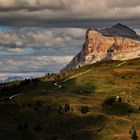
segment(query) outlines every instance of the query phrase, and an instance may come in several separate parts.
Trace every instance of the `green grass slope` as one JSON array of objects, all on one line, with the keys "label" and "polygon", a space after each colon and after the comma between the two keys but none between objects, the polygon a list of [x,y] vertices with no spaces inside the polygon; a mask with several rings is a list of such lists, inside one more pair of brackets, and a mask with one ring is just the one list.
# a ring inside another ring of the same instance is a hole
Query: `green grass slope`
[{"label": "green grass slope", "polygon": [[[91,65],[86,66],[59,74],[47,75],[41,78],[28,81],[17,81],[7,84],[0,85],[0,139],[3,140],[125,140],[130,140],[129,130],[134,124],[138,135],[140,138],[140,113],[139,109],[140,105],[140,59],[133,59],[135,60],[101,62]],[[119,101],[117,97],[119,97]]]}]

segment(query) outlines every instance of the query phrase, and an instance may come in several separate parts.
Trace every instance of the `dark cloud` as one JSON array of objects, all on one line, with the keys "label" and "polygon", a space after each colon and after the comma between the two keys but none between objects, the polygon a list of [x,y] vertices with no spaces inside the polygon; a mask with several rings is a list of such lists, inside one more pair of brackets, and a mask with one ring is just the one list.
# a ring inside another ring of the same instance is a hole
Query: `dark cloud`
[{"label": "dark cloud", "polygon": [[116,20],[117,19],[111,20],[104,19],[100,20],[84,19],[66,19],[68,20],[60,19],[49,20],[43,19],[31,19],[33,20],[23,18],[11,19],[12,18],[8,19],[7,18],[5,19],[0,19],[0,26],[8,26],[25,27],[42,27],[40,26],[47,28],[84,28],[86,29],[90,27],[95,27],[100,28],[109,27],[119,22],[123,24],[125,24],[131,27],[132,28],[140,28],[140,20],[138,19],[125,19],[127,20],[122,19]]},{"label": "dark cloud", "polygon": [[140,13],[140,1],[138,0],[85,0],[21,0],[0,0],[0,26],[13,26],[7,30],[0,30],[0,77],[6,77],[16,72],[17,74],[22,73],[21,75],[27,75],[27,73],[38,72],[46,73],[47,72],[54,72],[58,71],[71,60],[74,55],[79,52],[84,42],[84,40],[86,29],[93,26],[99,28],[105,27],[109,27],[119,22],[127,25],[134,29],[140,33]]},{"label": "dark cloud", "polygon": [[[37,26],[58,27],[56,26],[63,27],[76,27],[85,26],[84,24],[90,25],[94,23],[94,22],[109,21],[119,20],[120,21],[127,21],[131,19],[132,20],[136,21],[140,19],[140,1],[138,0],[129,1],[127,0],[87,0],[89,1],[83,0],[70,0],[72,1],[64,0],[12,0],[1,0],[0,3],[0,24],[3,25],[18,25],[25,26],[23,25],[30,26]],[[81,23],[82,25],[79,24]]]}]

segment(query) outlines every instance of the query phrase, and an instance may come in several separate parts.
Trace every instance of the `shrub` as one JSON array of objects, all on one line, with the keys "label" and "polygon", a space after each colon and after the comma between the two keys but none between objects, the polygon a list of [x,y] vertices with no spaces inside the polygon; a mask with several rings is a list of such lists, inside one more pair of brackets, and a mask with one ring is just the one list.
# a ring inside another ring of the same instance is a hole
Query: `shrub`
[{"label": "shrub", "polygon": [[124,102],[123,101],[123,100],[120,96],[118,99],[119,104],[120,103]]},{"label": "shrub", "polygon": [[88,113],[89,111],[89,110],[88,106],[81,106],[81,113],[84,114]]},{"label": "shrub", "polygon": [[131,139],[134,140],[138,140],[137,132],[136,131],[134,127],[133,125],[129,132],[130,136]]},{"label": "shrub", "polygon": [[111,106],[116,103],[116,98],[117,97],[113,96],[108,98],[104,101],[103,106]]},{"label": "shrub", "polygon": [[64,110],[62,106],[60,105],[58,109],[58,113],[61,114],[62,114]]},{"label": "shrub", "polygon": [[66,112],[70,111],[70,105],[69,104],[65,104],[64,109],[65,113]]}]

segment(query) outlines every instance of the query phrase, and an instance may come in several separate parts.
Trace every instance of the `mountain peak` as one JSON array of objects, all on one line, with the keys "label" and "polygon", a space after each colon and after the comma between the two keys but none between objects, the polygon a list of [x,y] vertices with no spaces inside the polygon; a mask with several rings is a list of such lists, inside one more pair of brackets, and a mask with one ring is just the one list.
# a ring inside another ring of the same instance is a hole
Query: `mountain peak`
[{"label": "mountain peak", "polygon": [[79,65],[81,66],[83,65],[95,63],[100,61],[115,60],[126,60],[140,57],[140,37],[137,33],[127,26],[120,23],[117,23],[117,24],[113,26],[110,28],[102,29],[98,30],[94,28],[89,28],[89,29],[86,34],[86,39],[82,49],[80,53],[73,58],[73,60],[62,70],[67,70],[69,69],[78,67]]},{"label": "mountain peak", "polygon": [[133,34],[136,34],[136,32],[132,29],[127,26],[120,23],[115,24],[117,25],[112,26],[111,30],[112,29],[116,29],[129,32]]},{"label": "mountain peak", "polygon": [[112,26],[112,28],[122,28],[131,29],[129,27],[120,23],[115,24],[117,25]]},{"label": "mountain peak", "polygon": [[117,24],[111,27],[111,28],[102,29],[99,31],[103,34],[102,35],[106,36],[110,36],[123,37],[129,38],[133,39],[140,40],[140,36],[132,29],[127,26],[120,23],[117,23]]}]

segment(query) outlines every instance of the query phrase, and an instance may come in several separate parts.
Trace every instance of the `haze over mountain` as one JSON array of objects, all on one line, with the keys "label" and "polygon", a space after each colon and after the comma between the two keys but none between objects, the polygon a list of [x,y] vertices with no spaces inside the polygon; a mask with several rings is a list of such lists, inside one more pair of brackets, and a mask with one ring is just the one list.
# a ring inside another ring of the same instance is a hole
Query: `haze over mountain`
[{"label": "haze over mountain", "polygon": [[80,53],[77,54],[73,59],[64,69],[65,70],[72,69],[70,68],[75,68],[79,66],[83,66],[83,65],[95,63],[100,61],[115,60],[125,60],[132,59],[140,57],[140,36],[134,31],[128,27],[119,23],[110,28],[102,29],[99,30],[95,28],[91,28],[87,30],[86,36],[86,40]]}]

